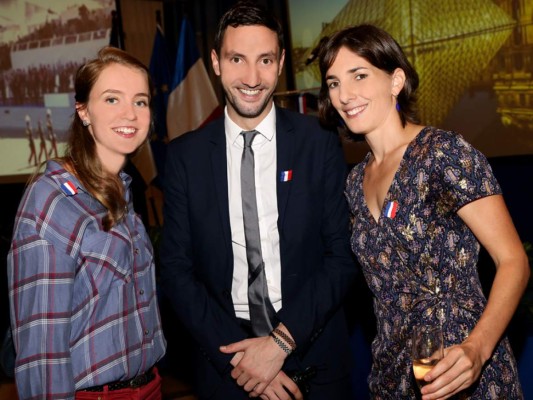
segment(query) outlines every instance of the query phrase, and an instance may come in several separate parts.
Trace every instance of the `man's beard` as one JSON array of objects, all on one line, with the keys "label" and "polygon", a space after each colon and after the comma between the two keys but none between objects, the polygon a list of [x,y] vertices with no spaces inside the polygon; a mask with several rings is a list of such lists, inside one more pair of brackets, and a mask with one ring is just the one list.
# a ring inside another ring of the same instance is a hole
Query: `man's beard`
[{"label": "man's beard", "polygon": [[263,103],[256,108],[258,109],[248,110],[241,106],[238,100],[236,101],[233,100],[234,98],[229,91],[224,88],[226,100],[232,107],[238,115],[244,118],[248,118],[252,119],[258,117],[266,108],[270,103],[270,101],[273,97],[273,92],[268,95],[264,100]]}]

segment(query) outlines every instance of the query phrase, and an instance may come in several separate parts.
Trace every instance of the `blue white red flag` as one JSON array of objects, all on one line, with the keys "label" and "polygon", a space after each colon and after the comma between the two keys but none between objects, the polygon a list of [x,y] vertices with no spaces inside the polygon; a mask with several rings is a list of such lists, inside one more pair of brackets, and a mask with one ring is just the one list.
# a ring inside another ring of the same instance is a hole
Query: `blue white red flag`
[{"label": "blue white red flag", "polygon": [[61,188],[66,195],[71,196],[72,196],[78,193],[76,186],[70,181],[67,181],[62,184],[61,183]]},{"label": "blue white red flag", "polygon": [[196,40],[192,27],[187,19],[183,17],[175,66],[175,72],[168,101],[167,116],[167,133],[170,140],[186,132],[200,127],[220,114],[221,110],[216,94],[212,86],[203,61],[196,46]]},{"label": "blue white red flag", "polygon": [[395,201],[390,201],[387,205],[385,212],[386,217],[393,219],[394,219],[398,210],[398,202],[394,200]]},{"label": "blue white red flag", "polygon": [[280,177],[280,181],[283,182],[291,181],[292,179],[292,170],[288,170],[286,171],[282,171]]}]

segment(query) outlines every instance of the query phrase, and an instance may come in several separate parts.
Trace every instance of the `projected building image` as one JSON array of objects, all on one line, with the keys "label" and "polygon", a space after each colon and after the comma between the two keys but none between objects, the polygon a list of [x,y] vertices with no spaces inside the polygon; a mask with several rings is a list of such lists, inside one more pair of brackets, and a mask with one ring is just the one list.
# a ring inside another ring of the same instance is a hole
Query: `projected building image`
[{"label": "projected building image", "polygon": [[[533,67],[531,56],[533,37],[533,0],[473,0],[469,1],[451,0],[436,1],[416,0],[352,0],[345,3],[328,22],[320,16],[323,6],[308,4],[309,8],[315,10],[315,24],[320,23],[319,32],[308,46],[296,47],[294,54],[294,69],[299,90],[319,86],[320,77],[317,62],[309,63],[309,57],[321,39],[344,27],[364,23],[372,23],[390,32],[400,44],[419,74],[421,83],[418,93],[419,112],[423,123],[461,131],[470,141],[489,156],[520,154],[529,154],[533,152],[532,106],[533,102],[531,87]],[[295,0],[291,3],[292,39],[296,43],[303,43],[302,33],[304,22],[292,22],[300,17],[293,4],[299,2]]]},{"label": "projected building image", "polygon": [[45,3],[34,1],[12,1],[0,3],[0,175],[16,180],[32,173],[37,164],[62,151],[65,133],[70,123],[74,107],[73,83],[75,73],[80,64],[97,53],[100,48],[110,43],[111,14],[115,6],[114,0],[52,0]]}]

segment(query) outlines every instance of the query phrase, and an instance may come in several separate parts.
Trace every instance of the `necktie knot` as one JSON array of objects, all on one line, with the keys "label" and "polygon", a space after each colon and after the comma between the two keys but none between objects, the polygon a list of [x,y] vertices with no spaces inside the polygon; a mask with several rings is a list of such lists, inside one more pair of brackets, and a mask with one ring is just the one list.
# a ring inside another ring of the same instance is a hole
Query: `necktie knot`
[{"label": "necktie knot", "polygon": [[252,131],[242,131],[241,134],[243,135],[244,141],[244,147],[251,147],[253,141],[256,136],[259,132],[255,130],[250,130]]}]

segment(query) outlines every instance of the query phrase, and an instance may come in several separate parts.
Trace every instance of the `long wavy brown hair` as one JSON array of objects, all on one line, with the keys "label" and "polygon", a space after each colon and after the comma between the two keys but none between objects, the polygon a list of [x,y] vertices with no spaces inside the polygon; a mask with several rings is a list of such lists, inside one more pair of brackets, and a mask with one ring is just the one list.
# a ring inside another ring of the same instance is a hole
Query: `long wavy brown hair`
[{"label": "long wavy brown hair", "polygon": [[[121,179],[118,175],[105,170],[97,155],[95,140],[76,111],[69,130],[70,131],[64,156],[59,159],[67,170],[75,175],[83,186],[99,201],[104,205],[108,212],[102,221],[103,229],[107,231],[123,218],[126,212],[126,203],[124,189]],[[150,93],[154,93],[148,70],[143,63],[125,51],[112,47],[104,47],[98,53],[96,58],[85,63],[78,69],[75,80],[75,97],[77,109],[86,108],[92,88],[104,69],[113,64],[118,64],[142,71],[145,75],[148,82]],[[153,126],[152,119],[150,130]]]}]

